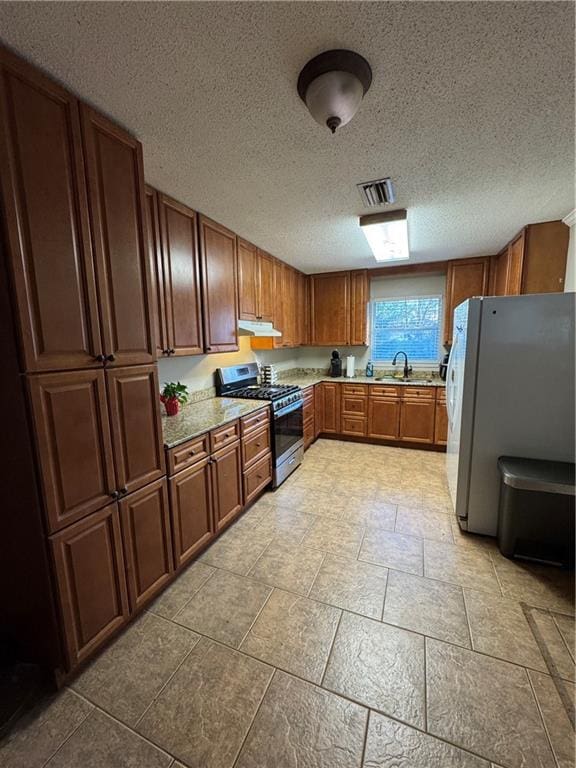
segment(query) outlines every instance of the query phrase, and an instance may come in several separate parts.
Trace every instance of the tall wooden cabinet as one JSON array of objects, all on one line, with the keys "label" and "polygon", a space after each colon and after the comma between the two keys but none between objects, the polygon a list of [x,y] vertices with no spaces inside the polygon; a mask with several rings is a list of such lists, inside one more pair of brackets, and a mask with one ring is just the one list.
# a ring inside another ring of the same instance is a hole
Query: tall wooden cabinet
[{"label": "tall wooden cabinet", "polygon": [[367,343],[368,276],[366,269],[352,272],[323,273],[310,276],[310,343],[317,346],[348,345],[363,345]]},{"label": "tall wooden cabinet", "polygon": [[271,256],[250,243],[241,238],[237,238],[238,246],[239,305],[239,317],[244,320],[272,322],[274,317],[274,261]]},{"label": "tall wooden cabinet", "polygon": [[[141,144],[133,137],[9,52],[0,49],[0,206],[2,231],[0,297],[0,351],[5,362],[2,392],[9,400],[4,426],[5,432],[20,430],[11,440],[13,459],[2,469],[2,487],[6,502],[3,514],[12,518],[0,542],[0,578],[10,578],[12,595],[3,604],[3,623],[10,628],[13,647],[26,649],[26,661],[42,660],[59,679],[83,662],[161,587],[172,559],[165,556],[171,540],[165,490],[165,463],[159,411],[153,287],[149,247],[157,232],[148,235]],[[20,603],[30,600],[29,579],[49,611],[39,611],[36,628]],[[36,490],[22,507],[9,499],[26,486]],[[13,406],[29,414],[25,427]],[[20,550],[18,561],[8,552],[11,547]]]},{"label": "tall wooden cabinet", "polygon": [[238,331],[237,327],[238,309],[237,251],[236,234],[204,216],[200,216],[199,221],[201,263],[202,273],[202,301],[204,321],[205,351],[211,353],[238,351]]}]

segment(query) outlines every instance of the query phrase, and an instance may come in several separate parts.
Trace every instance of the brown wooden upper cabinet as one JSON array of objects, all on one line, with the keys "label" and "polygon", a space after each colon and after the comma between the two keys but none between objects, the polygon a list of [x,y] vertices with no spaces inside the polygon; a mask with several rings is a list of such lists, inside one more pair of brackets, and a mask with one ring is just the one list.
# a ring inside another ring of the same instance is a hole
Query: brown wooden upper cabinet
[{"label": "brown wooden upper cabinet", "polygon": [[492,261],[491,282],[490,293],[496,296],[556,292],[562,292],[564,288],[569,232],[569,228],[560,220],[527,225]]},{"label": "brown wooden upper cabinet", "polygon": [[158,194],[156,190],[146,184],[145,191],[147,234],[148,250],[151,272],[151,302],[153,309],[154,332],[157,358],[169,353],[169,349],[166,322],[164,274],[158,205]]},{"label": "brown wooden upper cabinet", "polygon": [[366,344],[366,319],[368,296],[368,278],[366,269],[361,271],[326,273],[310,276],[310,312],[311,320],[310,343],[314,345],[343,345]]},{"label": "brown wooden upper cabinet", "polygon": [[81,118],[92,234],[100,308],[103,349],[109,363],[118,366],[154,362],[155,348],[151,294],[151,277],[145,219],[145,190],[141,144],[136,139],[87,105],[81,104]]},{"label": "brown wooden upper cabinet", "polygon": [[159,320],[156,325],[156,347],[158,355],[196,355],[204,352],[201,311],[199,256],[197,242],[197,215],[194,210],[147,186],[148,218],[153,224],[156,211],[158,238],[152,239],[149,234],[150,249],[150,261],[155,280],[155,305]]},{"label": "brown wooden upper cabinet", "polygon": [[201,215],[199,219],[203,309],[205,352],[210,353],[238,351],[238,331],[237,327],[238,309],[237,250],[236,234]]},{"label": "brown wooden upper cabinet", "polygon": [[274,260],[271,256],[245,240],[238,238],[239,301],[239,317],[245,320],[274,322]]},{"label": "brown wooden upper cabinet", "polygon": [[455,260],[448,262],[446,286],[445,303],[444,342],[449,345],[452,341],[452,326],[454,309],[465,300],[473,297],[487,295],[489,287],[490,257]]},{"label": "brown wooden upper cabinet", "polygon": [[6,260],[10,267],[21,342],[23,368],[28,371],[40,371],[89,367],[103,364],[96,358],[103,353],[101,339],[85,183],[78,101],[69,93],[37,70],[0,48],[0,154],[2,158],[0,189],[6,241]]}]

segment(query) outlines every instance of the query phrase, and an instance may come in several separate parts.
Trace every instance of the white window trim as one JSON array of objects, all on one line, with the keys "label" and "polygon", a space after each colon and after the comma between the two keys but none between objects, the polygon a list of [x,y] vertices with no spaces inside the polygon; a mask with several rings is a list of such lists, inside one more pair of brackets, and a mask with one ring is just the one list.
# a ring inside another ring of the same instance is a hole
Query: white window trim
[{"label": "white window trim", "polygon": [[443,344],[442,340],[443,330],[444,294],[416,294],[418,295],[396,296],[381,296],[370,299],[369,318],[369,341],[370,359],[375,366],[392,365],[392,359],[388,360],[380,360],[373,356],[373,334],[374,322],[373,318],[374,306],[377,302],[388,301],[395,301],[429,299],[439,299],[440,304],[439,339],[438,355],[435,359],[413,361],[409,359],[409,365],[417,369],[427,369],[438,364],[443,354],[442,350]]}]

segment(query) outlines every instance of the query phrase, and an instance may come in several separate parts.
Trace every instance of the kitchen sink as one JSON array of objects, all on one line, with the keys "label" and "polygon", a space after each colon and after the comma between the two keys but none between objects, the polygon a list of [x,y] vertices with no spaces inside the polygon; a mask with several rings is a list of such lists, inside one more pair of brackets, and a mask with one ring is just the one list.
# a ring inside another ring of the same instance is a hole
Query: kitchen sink
[{"label": "kitchen sink", "polygon": [[388,383],[393,384],[403,383],[424,384],[430,384],[434,381],[430,378],[419,378],[411,377],[407,379],[393,377],[387,376],[378,376],[380,377],[375,377],[375,381]]}]

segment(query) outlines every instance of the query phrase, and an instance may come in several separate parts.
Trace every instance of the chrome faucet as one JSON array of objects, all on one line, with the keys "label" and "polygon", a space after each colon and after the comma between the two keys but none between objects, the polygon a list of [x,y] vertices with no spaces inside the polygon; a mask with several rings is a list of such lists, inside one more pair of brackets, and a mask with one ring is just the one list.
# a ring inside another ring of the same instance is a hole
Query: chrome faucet
[{"label": "chrome faucet", "polygon": [[398,355],[404,355],[405,359],[405,363],[403,373],[403,378],[408,380],[409,375],[412,371],[412,367],[408,365],[408,358],[406,353],[402,351],[398,351],[395,355],[392,361],[392,366],[396,366],[397,359]]}]

